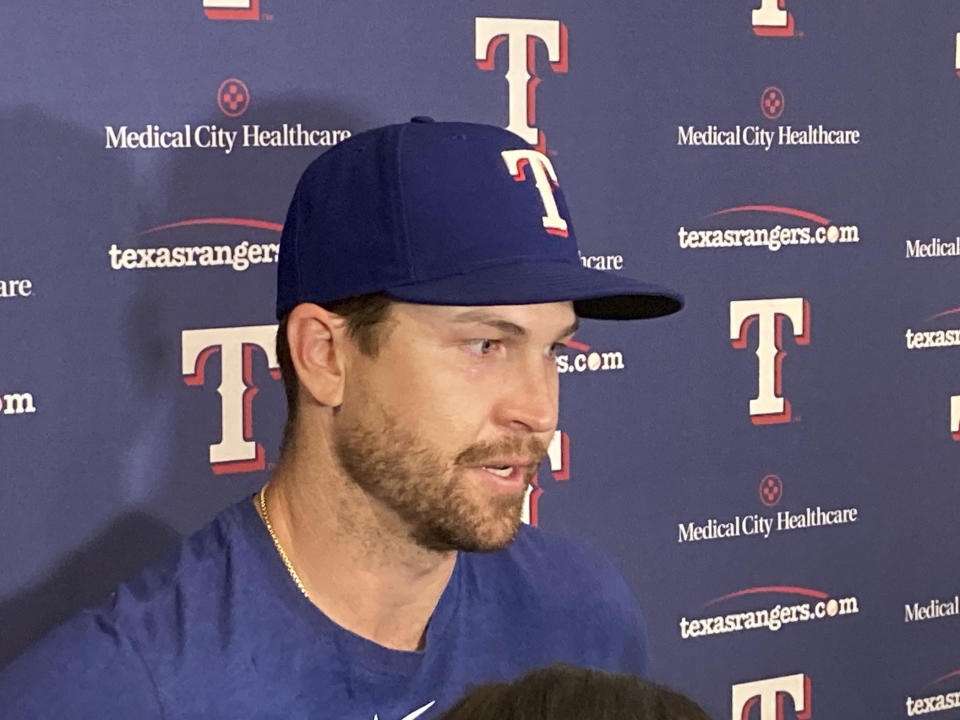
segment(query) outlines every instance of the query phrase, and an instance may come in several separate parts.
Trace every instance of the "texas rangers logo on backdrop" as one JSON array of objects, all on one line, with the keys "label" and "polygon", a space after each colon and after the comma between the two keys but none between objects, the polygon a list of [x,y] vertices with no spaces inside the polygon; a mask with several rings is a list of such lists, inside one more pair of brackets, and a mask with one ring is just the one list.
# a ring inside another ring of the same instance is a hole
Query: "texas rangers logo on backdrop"
[{"label": "texas rangers logo on backdrop", "polygon": [[220,396],[221,440],[209,447],[209,461],[216,474],[260,470],[266,467],[264,447],[253,439],[252,401],[259,390],[252,379],[253,353],[258,349],[266,355],[268,367],[273,378],[280,379],[280,371],[275,348],[277,325],[183,330],[181,336],[182,374],[187,385],[204,386],[206,366],[214,356],[219,359],[221,380],[217,391]]},{"label": "texas rangers logo on backdrop", "polygon": [[506,41],[506,75],[508,98],[508,123],[506,128],[543,152],[546,146],[544,134],[537,126],[536,109],[536,89],[541,80],[536,71],[536,49],[539,41],[545,45],[552,72],[563,73],[567,72],[567,28],[560,20],[478,17],[475,21],[475,59],[479,69],[489,71],[495,70],[497,48]]},{"label": "texas rangers logo on backdrop", "polygon": [[[567,433],[557,429],[554,434],[548,447],[547,457],[549,468],[553,481],[562,483],[571,480],[570,447],[570,439]],[[521,513],[522,522],[536,526],[539,521],[539,500],[543,492],[539,479],[535,477],[532,485],[528,488]]]},{"label": "texas rangers logo on backdrop", "polygon": [[[806,720],[811,718],[811,680],[805,673],[799,673],[785,676],[757,680],[732,685],[731,720]],[[788,702],[792,703],[793,713],[789,714],[786,709]],[[753,708],[759,706],[759,715],[752,714]]]},{"label": "texas rangers logo on backdrop", "polygon": [[954,395],[950,397],[950,429],[952,437],[955,441],[960,442],[960,395]]},{"label": "texas rangers logo on backdrop", "polygon": [[955,69],[958,76],[960,76],[960,32],[956,33],[955,50]]},{"label": "texas rangers logo on backdrop", "polygon": [[259,0],[203,0],[203,8],[207,18],[214,20],[260,20]]},{"label": "texas rangers logo on backdrop", "polygon": [[752,10],[751,18],[753,31],[756,35],[766,37],[790,37],[796,34],[794,18],[792,14],[786,10],[786,0],[760,0],[760,7]]},{"label": "texas rangers logo on backdrop", "polygon": [[729,336],[735,349],[746,349],[750,328],[756,323],[757,330],[758,388],[757,396],[749,401],[749,413],[752,422],[757,425],[790,422],[792,410],[789,400],[783,396],[783,379],[782,362],[787,353],[784,349],[783,332],[784,320],[789,320],[795,344],[806,345],[810,342],[810,306],[805,299],[797,297],[731,301],[729,308]]}]

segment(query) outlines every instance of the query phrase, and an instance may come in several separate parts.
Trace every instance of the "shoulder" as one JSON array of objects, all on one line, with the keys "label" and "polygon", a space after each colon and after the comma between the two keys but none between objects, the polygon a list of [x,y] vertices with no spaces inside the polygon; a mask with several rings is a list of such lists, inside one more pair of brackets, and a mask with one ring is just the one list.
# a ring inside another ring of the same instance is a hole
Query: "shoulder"
[{"label": "shoulder", "polygon": [[144,720],[163,717],[153,678],[146,664],[130,639],[120,632],[110,618],[98,611],[84,611],[51,632],[0,672],[0,704],[10,716],[25,719],[59,717],[91,719],[106,717],[136,717]]},{"label": "shoulder", "polygon": [[251,509],[245,512],[244,502],[235,504],[220,512],[207,524],[180,542],[155,562],[118,587],[104,611],[121,629],[130,629],[130,623],[137,623],[147,616],[155,617],[166,608],[173,610],[179,605],[178,616],[183,617],[184,606],[194,611],[201,611],[216,598],[210,592],[228,586],[230,575],[242,571],[246,531],[247,515],[255,512]]},{"label": "shoulder", "polygon": [[14,716],[26,718],[58,716],[54,709],[63,704],[63,717],[139,717],[144,719],[159,716],[158,687],[182,658],[185,642],[202,641],[197,630],[217,624],[209,622],[230,598],[224,591],[237,571],[236,555],[243,543],[243,516],[239,503],[227,509],[130,580],[119,586],[103,606],[83,611],[53,630],[0,672],[0,706],[22,707],[23,712]]},{"label": "shoulder", "polygon": [[233,618],[245,607],[243,600],[255,592],[260,578],[257,548],[251,541],[251,526],[257,515],[247,499],[222,511],[205,526],[182,541],[160,560],[117,588],[109,607],[104,609],[105,616],[142,651],[148,664],[169,664],[172,658],[181,662],[188,651],[217,645],[216,631],[225,618]]}]

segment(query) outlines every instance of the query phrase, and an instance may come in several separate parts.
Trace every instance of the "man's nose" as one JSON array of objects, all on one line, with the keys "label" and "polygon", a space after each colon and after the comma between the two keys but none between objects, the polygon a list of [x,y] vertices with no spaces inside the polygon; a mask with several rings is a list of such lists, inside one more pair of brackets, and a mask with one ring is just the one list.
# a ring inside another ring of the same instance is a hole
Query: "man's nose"
[{"label": "man's nose", "polygon": [[497,406],[498,422],[512,429],[537,433],[553,432],[558,420],[558,384],[556,370],[541,358],[516,365],[510,375],[510,379],[503,387]]}]

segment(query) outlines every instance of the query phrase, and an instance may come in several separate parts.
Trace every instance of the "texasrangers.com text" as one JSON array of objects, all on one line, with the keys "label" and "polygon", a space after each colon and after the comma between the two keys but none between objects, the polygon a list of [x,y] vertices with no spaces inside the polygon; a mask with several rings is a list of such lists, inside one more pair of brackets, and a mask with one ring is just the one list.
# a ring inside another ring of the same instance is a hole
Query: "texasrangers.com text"
[{"label": "texasrangers.com text", "polygon": [[949,692],[951,693],[937,695],[914,699],[909,697],[906,700],[906,709],[908,718],[930,713],[953,709],[960,707],[960,692]]},{"label": "texasrangers.com text", "polygon": [[772,228],[748,228],[687,230],[682,226],[678,231],[678,240],[681,249],[708,249],[749,247],[764,247],[773,252],[788,246],[814,246],[859,243],[859,227],[855,225],[840,226],[796,227],[783,227],[778,225]]},{"label": "texasrangers.com text", "polygon": [[679,620],[680,632],[683,639],[765,628],[775,632],[785,625],[859,613],[858,601],[856,597],[822,600],[815,603],[802,603],[794,605],[782,605],[778,604],[771,608],[721,615],[707,618],[688,620],[685,616]]},{"label": "texasrangers.com text", "polygon": [[276,262],[279,252],[279,243],[267,243],[261,244],[244,241],[236,245],[194,246],[139,248],[120,249],[114,243],[108,251],[111,269],[118,270],[183,268],[188,267],[229,266],[234,270],[243,272],[252,265]]}]

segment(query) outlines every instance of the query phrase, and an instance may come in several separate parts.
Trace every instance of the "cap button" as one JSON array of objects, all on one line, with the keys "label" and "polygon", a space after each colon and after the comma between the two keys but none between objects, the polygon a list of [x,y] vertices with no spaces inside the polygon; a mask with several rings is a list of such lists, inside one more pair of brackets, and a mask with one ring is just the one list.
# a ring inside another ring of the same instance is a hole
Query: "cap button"
[{"label": "cap button", "polygon": [[431,123],[435,122],[433,118],[428,116],[416,116],[411,118],[410,123]]}]

